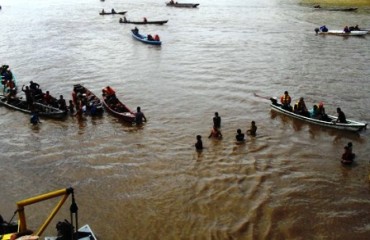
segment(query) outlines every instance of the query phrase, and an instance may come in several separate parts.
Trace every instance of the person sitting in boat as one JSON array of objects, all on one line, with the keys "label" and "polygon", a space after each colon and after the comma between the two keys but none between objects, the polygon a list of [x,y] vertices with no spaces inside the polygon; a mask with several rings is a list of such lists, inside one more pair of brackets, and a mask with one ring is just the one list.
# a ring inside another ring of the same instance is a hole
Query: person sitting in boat
[{"label": "person sitting in boat", "polygon": [[10,93],[9,92],[11,91],[16,93],[17,91],[15,84],[15,82],[11,79],[9,79],[9,81],[8,79],[4,85],[4,92]]},{"label": "person sitting in boat", "polygon": [[151,34],[148,34],[147,36],[147,40],[152,41],[154,40]]},{"label": "person sitting in boat", "polygon": [[359,29],[358,25],[354,25],[356,26],[350,26],[349,29],[351,31],[360,31],[360,27]]},{"label": "person sitting in boat", "polygon": [[143,19],[144,23],[147,23],[147,18],[145,16]]},{"label": "person sitting in boat", "polygon": [[324,25],[320,27],[320,31],[323,32],[328,32],[328,28]]},{"label": "person sitting in boat", "polygon": [[6,68],[4,72],[1,74],[2,78],[4,81],[4,83],[9,82],[7,81],[13,80],[13,75],[9,68]]},{"label": "person sitting in boat", "polygon": [[336,122],[343,123],[347,123],[346,117],[344,113],[341,109],[341,108],[338,107],[337,110],[338,116]]},{"label": "person sitting in boat", "polygon": [[57,101],[58,105],[58,108],[63,111],[67,112],[68,108],[67,110],[67,105],[65,99],[64,100],[63,95],[60,95],[60,97]]},{"label": "person sitting in boat", "polygon": [[209,136],[208,137],[208,138],[212,138],[210,137],[218,139],[222,139],[222,135],[221,131],[216,127],[214,125]]},{"label": "person sitting in boat", "polygon": [[345,146],[344,149],[345,152],[342,154],[342,158],[341,162],[344,164],[348,164],[348,165],[352,164],[354,160],[355,154],[352,153],[350,148],[347,146]]},{"label": "person sitting in boat", "polygon": [[173,1],[175,0],[170,0],[169,4],[171,4],[171,5],[176,3]]},{"label": "person sitting in boat", "polygon": [[145,121],[146,122],[147,120],[143,112],[141,112],[141,109],[138,105],[137,110],[137,112],[135,114],[135,120],[136,124],[141,124]]},{"label": "person sitting in boat", "polygon": [[119,22],[122,23],[127,23],[127,20],[125,16],[122,18],[124,19],[120,18]]},{"label": "person sitting in boat", "polygon": [[244,137],[246,136],[241,132],[241,129],[237,129],[237,135],[235,137],[237,141],[237,142],[241,142],[245,141]]},{"label": "person sitting in boat", "polygon": [[133,30],[133,32],[136,36],[137,35],[139,34],[139,30],[136,26]]},{"label": "person sitting in boat", "polygon": [[281,96],[280,101],[282,105],[282,108],[287,110],[292,111],[292,108],[290,104],[291,104],[291,98],[288,93],[288,91],[286,91],[285,90],[284,95]]},{"label": "person sitting in boat", "polygon": [[103,8],[101,12],[103,15],[105,12]]},{"label": "person sitting in boat", "polygon": [[330,121],[330,119],[326,113],[325,110],[323,103],[324,102],[320,102],[318,106],[318,119],[321,120],[326,121]]},{"label": "person sitting in boat", "polygon": [[111,13],[114,14],[117,12],[112,8]]},{"label": "person sitting in boat", "polygon": [[301,97],[298,102],[297,105],[297,113],[304,116],[308,117],[309,115],[309,113],[305,104],[304,99],[305,98]]},{"label": "person sitting in boat", "polygon": [[351,32],[348,26],[345,26],[343,30],[345,33],[350,33]]},{"label": "person sitting in boat", "polygon": [[298,114],[298,103],[295,103],[293,108],[293,112],[296,114]]},{"label": "person sitting in boat", "polygon": [[51,105],[53,101],[53,97],[50,95],[49,91],[45,91],[47,92],[43,95],[42,100],[42,102],[47,105]]},{"label": "person sitting in boat", "polygon": [[15,88],[11,88],[13,89],[8,89],[6,94],[5,95],[6,98],[8,103],[13,101],[13,100],[17,99],[17,95],[16,97],[17,92]]},{"label": "person sitting in boat", "polygon": [[318,106],[315,104],[312,109],[311,109],[309,113],[311,118],[318,119],[319,115]]},{"label": "person sitting in boat", "polygon": [[109,86],[105,87],[102,91],[103,97],[105,97],[107,102],[109,102],[113,99],[116,99],[115,92],[115,90]]},{"label": "person sitting in boat", "polygon": [[254,136],[256,136],[257,127],[254,120],[253,122],[252,120],[251,125],[251,126],[249,130],[246,131],[247,135]]},{"label": "person sitting in boat", "polygon": [[197,135],[196,138],[197,142],[195,144],[195,148],[197,151],[201,151],[203,149],[203,145],[201,137],[201,135]]},{"label": "person sitting in boat", "polygon": [[160,41],[160,38],[158,34],[156,34],[154,38],[155,41]]}]

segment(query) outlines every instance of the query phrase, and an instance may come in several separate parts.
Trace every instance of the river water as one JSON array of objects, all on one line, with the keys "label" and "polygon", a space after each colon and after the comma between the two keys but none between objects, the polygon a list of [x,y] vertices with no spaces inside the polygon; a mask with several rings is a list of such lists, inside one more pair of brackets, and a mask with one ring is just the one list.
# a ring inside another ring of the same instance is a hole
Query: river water
[{"label": "river water", "polygon": [[[1,107],[0,158],[0,213],[9,221],[15,209],[17,201],[39,194],[71,186],[75,188],[80,224],[88,223],[100,239],[370,239],[369,131],[358,134],[320,128],[271,112],[268,100],[262,97],[279,96],[287,89],[295,102],[302,95],[309,106],[323,100],[328,114],[335,114],[336,107],[341,107],[349,119],[369,122],[370,36],[347,38],[315,35],[314,28],[325,24],[330,29],[341,29],[347,24],[370,28],[370,6],[361,6],[357,12],[329,12],[312,10],[311,3],[292,0],[201,0],[199,9],[181,9],[166,7],[163,1],[145,0],[140,1],[42,0],[2,0],[0,15],[0,64],[9,64],[20,86],[34,80],[56,97],[61,94],[70,99],[73,85],[79,83],[99,95],[103,87],[110,85],[116,90],[117,96],[133,109],[140,105],[148,120],[142,127],[126,125],[107,113],[102,118],[68,118],[64,121],[41,119],[42,123],[37,127],[29,125],[29,116]],[[134,40],[129,33],[132,26],[117,23],[120,16],[100,16],[97,12],[103,10],[127,11],[127,19],[170,20],[164,26],[138,26],[142,33],[159,34],[164,44],[160,47],[148,46]],[[35,229],[54,204],[46,202],[26,208],[30,229]],[[357,158],[353,167],[343,167],[339,161],[345,144],[352,141]],[[254,119],[258,127],[257,136],[239,145],[235,143],[236,129],[247,130]],[[223,140],[207,139],[216,110],[222,118]],[[202,135],[206,149],[199,154],[193,149],[197,134]],[[55,221],[70,217],[61,211],[44,235],[55,234]]]}]

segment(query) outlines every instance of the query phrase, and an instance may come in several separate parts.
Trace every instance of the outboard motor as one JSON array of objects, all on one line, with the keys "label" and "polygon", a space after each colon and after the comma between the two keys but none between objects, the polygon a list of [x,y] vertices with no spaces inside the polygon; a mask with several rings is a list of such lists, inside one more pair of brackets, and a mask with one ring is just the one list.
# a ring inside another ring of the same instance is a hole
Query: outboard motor
[{"label": "outboard motor", "polygon": [[314,29],[316,33],[317,34],[318,34],[320,30],[318,29],[320,28],[316,28]]}]

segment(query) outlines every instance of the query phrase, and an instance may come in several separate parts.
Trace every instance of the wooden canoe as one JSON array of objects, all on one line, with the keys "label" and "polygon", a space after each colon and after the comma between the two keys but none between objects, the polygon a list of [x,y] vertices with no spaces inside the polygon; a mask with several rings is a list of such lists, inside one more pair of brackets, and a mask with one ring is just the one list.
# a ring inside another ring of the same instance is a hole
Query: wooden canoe
[{"label": "wooden canoe", "polygon": [[127,13],[127,11],[123,11],[121,12],[113,12],[115,13],[109,12],[101,12],[98,14],[103,15],[116,15],[114,14],[125,15],[123,14]]},{"label": "wooden canoe", "polygon": [[196,8],[196,7],[200,5],[197,3],[177,3],[177,2],[175,3],[167,2],[166,5],[171,7],[186,8]]},{"label": "wooden canoe", "polygon": [[26,101],[19,98],[12,99],[9,101],[7,101],[5,96],[4,95],[0,95],[0,105],[2,105],[14,110],[29,114],[33,114],[33,112],[37,112],[40,117],[50,118],[57,119],[62,119],[66,117],[67,116],[66,112],[54,107],[40,103],[36,102],[33,103],[33,111],[30,110]]},{"label": "wooden canoe", "polygon": [[128,20],[126,21],[121,19],[120,18],[119,23],[133,24],[142,25],[147,24],[151,24],[162,25],[168,22],[168,20],[152,21],[132,21]]},{"label": "wooden canoe", "polygon": [[134,123],[135,121],[135,113],[117,98],[115,94],[113,94],[109,95],[104,93],[103,96],[103,104],[107,111],[119,119],[129,123]]},{"label": "wooden canoe", "polygon": [[92,92],[88,89],[80,84],[77,84],[73,86],[72,97],[73,102],[76,107],[80,105],[81,104],[86,106],[79,106],[83,108],[84,113],[93,116],[99,116],[103,114],[104,110],[101,100]]}]

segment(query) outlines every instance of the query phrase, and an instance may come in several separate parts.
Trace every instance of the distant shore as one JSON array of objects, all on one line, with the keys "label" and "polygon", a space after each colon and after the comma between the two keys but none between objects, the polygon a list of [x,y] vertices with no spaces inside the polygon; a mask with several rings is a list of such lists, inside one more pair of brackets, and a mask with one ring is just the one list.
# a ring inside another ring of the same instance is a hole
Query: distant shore
[{"label": "distant shore", "polygon": [[361,6],[370,6],[370,0],[330,0],[302,0],[302,3],[315,5],[319,4],[323,6],[327,5],[328,6],[352,6],[356,7]]}]

